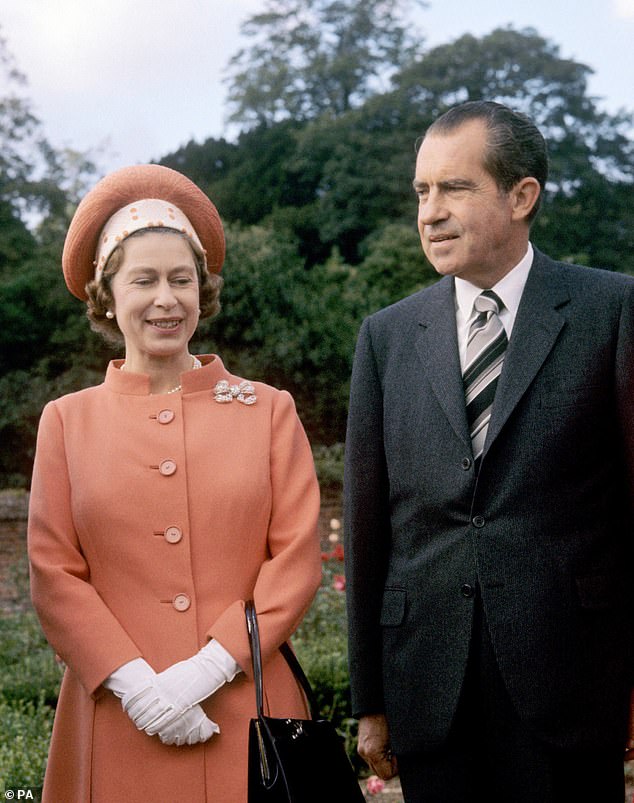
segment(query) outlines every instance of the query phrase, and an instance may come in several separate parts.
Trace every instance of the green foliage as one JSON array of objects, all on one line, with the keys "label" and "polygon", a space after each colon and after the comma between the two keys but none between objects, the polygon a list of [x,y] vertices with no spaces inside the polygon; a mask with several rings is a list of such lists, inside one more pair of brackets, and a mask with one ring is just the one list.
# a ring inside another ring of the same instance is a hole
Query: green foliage
[{"label": "green foliage", "polygon": [[58,695],[61,672],[54,658],[53,652],[44,639],[34,614],[22,613],[6,616],[0,620],[0,721],[3,725],[0,740],[0,793],[5,792],[1,784],[10,783],[16,787],[39,787],[42,783],[54,716],[54,706]]},{"label": "green foliage", "polygon": [[366,297],[371,311],[379,309],[415,292],[437,280],[438,275],[422,254],[419,236],[415,226],[393,223],[375,231],[363,244],[366,254],[358,269],[359,275],[367,289]]},{"label": "green foliage", "polygon": [[314,445],[312,450],[317,476],[321,490],[335,490],[340,491],[343,485],[344,461],[344,442],[338,442],[331,445]]},{"label": "green foliage", "polygon": [[[366,0],[362,3],[352,0],[267,0],[264,11],[248,18],[241,28],[241,33],[252,41],[251,46],[240,50],[229,63],[229,103],[233,111],[230,119],[246,128],[267,126],[288,118],[302,121],[314,119],[324,112],[341,114],[358,105],[375,92],[377,83],[410,60],[420,39],[407,20],[408,5],[401,0]],[[418,6],[426,4],[417,0]]]},{"label": "green foliage", "polygon": [[0,230],[3,234],[0,238],[0,278],[16,270],[20,270],[22,261],[33,253],[36,245],[34,237],[16,214],[10,203],[0,199]]},{"label": "green foliage", "polygon": [[588,96],[587,79],[592,70],[584,64],[562,57],[557,46],[529,28],[521,31],[505,27],[480,38],[465,35],[451,43],[434,48],[395,78],[396,89],[389,101],[403,129],[417,137],[432,120],[450,106],[466,100],[488,99],[500,101],[528,114],[537,124],[546,137],[549,149],[550,175],[543,211],[538,218],[532,232],[533,242],[556,259],[573,260],[580,254],[584,263],[616,270],[630,270],[634,265],[631,228],[631,193],[634,174],[634,141],[631,136],[633,121],[632,114],[623,112],[611,115],[599,110],[596,99]]},{"label": "green foliage", "polygon": [[34,614],[29,612],[9,615],[0,620],[0,700],[9,705],[18,706],[20,702],[36,705],[43,703],[54,706],[57,699],[61,677],[61,670],[55,659],[53,651],[44,638],[38,622]]},{"label": "green foliage", "polygon": [[28,370],[12,370],[0,378],[0,441],[2,445],[0,452],[0,487],[27,487],[32,469],[38,422],[43,407],[50,399],[102,381],[104,371],[96,371],[82,365],[79,357],[77,366],[72,364],[67,368],[52,357],[40,360]]},{"label": "green foliage", "polygon": [[67,292],[60,267],[60,248],[56,245],[38,245],[35,255],[0,279],[0,441],[3,447],[0,451],[0,487],[25,487],[30,477],[39,415],[46,402],[58,396],[101,381],[104,367],[109,356],[108,349],[89,329],[85,316],[85,307]]},{"label": "green foliage", "polygon": [[400,218],[408,202],[409,222],[415,220],[414,195],[411,186],[412,171],[415,154],[410,141],[398,149],[399,136],[392,126],[382,130],[383,121],[374,115],[375,103],[370,103],[337,119],[325,115],[298,133],[298,146],[293,167],[298,172],[305,172],[314,181],[315,207],[315,223],[321,241],[337,248],[347,262],[354,264],[360,261],[360,245],[363,240],[386,224]]},{"label": "green foliage", "polygon": [[[558,47],[532,30],[499,29],[479,38],[469,35],[424,52],[412,51],[405,27],[405,5],[395,0],[377,0],[361,4],[347,0],[270,0],[264,12],[247,20],[254,48],[242,51],[232,63],[235,110],[244,110],[243,127],[234,143],[219,138],[186,145],[162,161],[188,175],[212,197],[227,225],[228,248],[222,314],[201,327],[193,348],[219,352],[231,371],[290,390],[313,443],[332,444],[343,442],[351,364],[357,330],[364,316],[417,290],[437,278],[421,252],[415,226],[416,202],[412,187],[416,141],[437,115],[458,101],[477,98],[499,99],[531,114],[549,139],[552,180],[531,236],[535,244],[554,257],[634,274],[634,208],[631,202],[634,155],[631,114],[604,114],[587,91],[588,66],[561,56]],[[0,486],[26,486],[30,475],[38,416],[47,399],[100,381],[111,352],[89,330],[82,305],[68,295],[61,277],[60,254],[72,204],[93,169],[87,156],[52,150],[30,108],[4,42],[0,41],[0,72],[8,77],[0,98]],[[42,222],[31,232],[19,218],[20,209],[40,210]],[[366,66],[348,81],[353,64]],[[389,86],[375,77],[390,77]]]},{"label": "green foliage", "polygon": [[314,601],[293,639],[293,646],[316,695],[321,713],[332,721],[344,737],[347,753],[358,772],[362,769],[362,763],[356,753],[356,721],[352,719],[349,677],[347,661],[347,624],[344,591],[334,587],[334,582],[343,582],[343,561],[331,556],[323,562],[323,581]]},{"label": "green foliage", "polygon": [[0,737],[0,794],[4,794],[5,789],[9,783],[14,787],[41,787],[43,780],[53,720],[53,710],[41,700],[37,701],[19,701],[12,706],[0,699],[0,722],[2,722],[2,733]]},{"label": "green foliage", "polygon": [[312,190],[292,168],[296,144],[297,121],[289,120],[270,128],[264,127],[241,133],[236,143],[229,143],[224,140],[207,139],[203,144],[192,143],[162,158],[161,164],[183,172],[211,196],[220,211],[223,221],[238,221],[245,225],[258,223],[277,207],[300,207],[312,200]]},{"label": "green foliage", "polygon": [[[0,34],[0,75],[2,79],[3,93],[0,97],[0,204],[7,203],[15,219],[19,219],[20,213],[26,209],[39,212],[52,218],[65,216],[67,200],[77,197],[72,192],[81,192],[85,186],[83,179],[94,173],[95,167],[91,160],[84,155],[71,150],[58,151],[51,147],[44,134],[41,122],[33,113],[30,100],[25,95],[26,78],[16,65],[5,38]],[[4,249],[0,237],[0,255]]]},{"label": "green foliage", "polygon": [[366,307],[355,269],[347,265],[335,254],[326,263],[307,268],[298,253],[296,242],[287,235],[269,227],[260,226],[247,228],[227,227],[228,245],[223,296],[223,311],[218,319],[202,328],[197,346],[219,352],[233,371],[253,379],[263,380],[292,392],[304,423],[318,441],[340,440],[344,430],[348,391],[348,381],[357,327]]},{"label": "green foliage", "polygon": [[[544,218],[534,227],[534,241],[556,257],[565,258],[577,252],[587,253],[590,263],[621,270],[634,260],[628,237],[631,204],[627,203],[634,167],[634,143],[631,138],[632,116],[624,113],[610,115],[599,110],[596,100],[587,96],[588,66],[561,56],[557,46],[531,29],[519,31],[506,27],[479,38],[468,34],[420,55],[393,75],[393,90],[367,95],[357,107],[336,113],[332,106],[298,124],[298,116],[280,126],[269,123],[241,136],[232,157],[235,166],[206,186],[219,201],[221,213],[250,224],[269,216],[275,222],[284,220],[298,241],[298,252],[308,263],[323,262],[329,249],[336,246],[345,261],[355,266],[363,259],[363,240],[391,224],[412,225],[416,211],[411,186],[415,156],[415,143],[432,120],[450,105],[468,99],[489,98],[505,102],[530,114],[541,127],[549,142],[551,172]],[[567,242],[586,232],[590,248],[570,248]],[[607,220],[600,210],[613,212]]]}]

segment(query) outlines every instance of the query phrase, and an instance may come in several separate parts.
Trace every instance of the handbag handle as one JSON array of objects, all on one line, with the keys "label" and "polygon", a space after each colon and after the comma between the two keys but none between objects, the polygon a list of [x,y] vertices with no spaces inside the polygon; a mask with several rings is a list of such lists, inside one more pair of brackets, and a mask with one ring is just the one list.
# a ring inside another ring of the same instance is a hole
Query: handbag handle
[{"label": "handbag handle", "polygon": [[[251,599],[245,602],[245,613],[252,661],[256,698],[257,718],[264,717],[263,704],[263,679],[261,654],[258,623],[255,605]],[[317,701],[315,694],[298,660],[289,645],[285,642],[279,648],[288,665],[305,693],[309,706],[312,719],[316,720],[321,718]]]}]

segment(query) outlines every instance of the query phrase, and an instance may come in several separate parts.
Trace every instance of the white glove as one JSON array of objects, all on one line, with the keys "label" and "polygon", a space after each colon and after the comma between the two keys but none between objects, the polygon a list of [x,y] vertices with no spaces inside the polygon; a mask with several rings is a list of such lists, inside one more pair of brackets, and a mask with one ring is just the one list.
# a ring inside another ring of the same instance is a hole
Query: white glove
[{"label": "white glove", "polygon": [[180,746],[186,744],[191,745],[209,740],[214,734],[221,732],[219,726],[207,717],[200,705],[194,705],[172,723],[157,733],[162,744]]},{"label": "white glove", "polygon": [[152,692],[129,700],[126,709],[139,729],[143,729],[149,735],[154,735],[164,730],[173,723],[184,713],[214,693],[227,682],[231,681],[240,670],[239,666],[219,642],[212,640],[195,655],[189,659],[177,663],[152,678]]},{"label": "white glove", "polygon": [[118,697],[122,699],[127,695],[136,695],[144,690],[152,688],[152,681],[156,674],[149,664],[143,658],[136,658],[123,665],[116,670],[103,682],[103,686],[111,691]]},{"label": "white glove", "polygon": [[[138,658],[125,664],[110,675],[102,684],[122,700],[122,707],[130,717],[138,729],[142,729],[137,720],[155,705],[156,695],[154,684],[156,673],[144,659]],[[217,724],[208,719],[200,706],[196,705],[157,734],[163,743],[181,745],[206,741],[215,733],[220,733]]]}]

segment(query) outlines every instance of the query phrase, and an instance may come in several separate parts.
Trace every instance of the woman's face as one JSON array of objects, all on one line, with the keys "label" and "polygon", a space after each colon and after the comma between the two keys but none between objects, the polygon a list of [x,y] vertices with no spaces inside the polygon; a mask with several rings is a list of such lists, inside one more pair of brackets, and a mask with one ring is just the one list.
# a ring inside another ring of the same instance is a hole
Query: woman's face
[{"label": "woman's face", "polygon": [[122,245],[123,258],[118,271],[112,278],[111,289],[117,323],[125,339],[126,360],[140,360],[164,357],[177,357],[188,352],[188,343],[196,329],[199,318],[199,284],[195,258],[190,245],[179,234],[150,232],[124,240]]}]

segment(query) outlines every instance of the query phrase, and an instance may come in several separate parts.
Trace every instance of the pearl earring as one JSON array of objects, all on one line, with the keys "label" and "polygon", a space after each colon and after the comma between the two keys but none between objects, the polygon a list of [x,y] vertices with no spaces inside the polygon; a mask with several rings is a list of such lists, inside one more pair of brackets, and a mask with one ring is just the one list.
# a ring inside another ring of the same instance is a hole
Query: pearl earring
[{"label": "pearl earring", "polygon": [[111,320],[114,319],[115,315],[113,311],[109,310],[107,310],[105,314],[107,319]]}]

